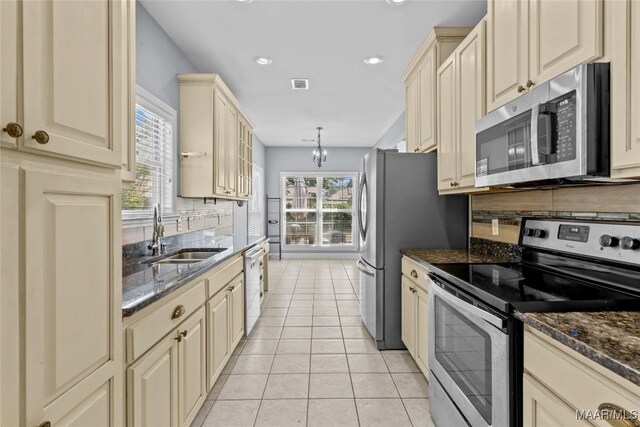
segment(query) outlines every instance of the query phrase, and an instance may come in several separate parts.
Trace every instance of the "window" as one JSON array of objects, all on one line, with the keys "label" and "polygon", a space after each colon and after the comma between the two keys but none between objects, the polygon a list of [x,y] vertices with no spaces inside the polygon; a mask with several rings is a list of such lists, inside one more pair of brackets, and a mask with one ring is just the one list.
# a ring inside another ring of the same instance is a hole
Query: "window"
[{"label": "window", "polygon": [[311,246],[322,247],[355,246],[354,205],[356,174],[355,174],[307,175],[284,174],[283,179],[283,213],[285,244],[295,246]]},{"label": "window", "polygon": [[129,187],[122,189],[122,205],[123,213],[128,217],[148,216],[153,210],[154,204],[159,203],[164,213],[170,213],[174,211],[175,190],[174,173],[176,164],[175,151],[176,111],[143,89],[138,86],[135,112],[136,136],[136,181]]},{"label": "window", "polygon": [[264,204],[265,200],[264,189],[264,174],[263,169],[253,163],[252,182],[252,195],[248,202],[248,236],[264,236]]}]

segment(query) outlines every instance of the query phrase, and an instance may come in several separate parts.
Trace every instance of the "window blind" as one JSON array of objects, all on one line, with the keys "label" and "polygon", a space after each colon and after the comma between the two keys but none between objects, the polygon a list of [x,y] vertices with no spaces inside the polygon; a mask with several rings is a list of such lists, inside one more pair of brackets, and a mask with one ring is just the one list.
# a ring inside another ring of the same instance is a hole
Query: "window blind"
[{"label": "window blind", "polygon": [[264,174],[263,169],[253,163],[252,191],[252,195],[249,200],[248,209],[248,232],[249,236],[262,236],[265,234],[264,229],[264,216],[265,212],[264,205],[265,198],[264,189]]}]

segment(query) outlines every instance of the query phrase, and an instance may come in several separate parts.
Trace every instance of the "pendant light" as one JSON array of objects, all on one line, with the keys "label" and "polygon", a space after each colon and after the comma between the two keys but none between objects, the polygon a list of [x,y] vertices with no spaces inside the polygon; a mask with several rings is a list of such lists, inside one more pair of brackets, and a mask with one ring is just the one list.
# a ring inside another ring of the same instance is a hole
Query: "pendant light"
[{"label": "pendant light", "polygon": [[322,148],[321,143],[321,137],[320,133],[323,128],[321,127],[317,127],[318,134],[317,135],[317,148],[313,152],[313,160],[314,164],[316,164],[318,168],[321,168],[323,163],[325,163],[327,158],[327,151]]}]

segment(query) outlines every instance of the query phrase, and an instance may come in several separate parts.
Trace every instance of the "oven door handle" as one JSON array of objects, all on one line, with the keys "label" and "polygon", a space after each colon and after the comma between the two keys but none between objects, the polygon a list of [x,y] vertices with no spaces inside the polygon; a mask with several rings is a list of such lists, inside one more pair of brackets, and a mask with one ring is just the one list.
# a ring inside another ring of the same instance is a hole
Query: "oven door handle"
[{"label": "oven door handle", "polygon": [[432,286],[430,289],[434,294],[439,296],[449,304],[464,312],[470,313],[475,316],[480,318],[499,329],[503,330],[505,327],[505,320],[463,301],[444,289],[443,289],[437,284],[441,282],[432,275],[430,275],[431,279],[435,282],[436,286]]}]

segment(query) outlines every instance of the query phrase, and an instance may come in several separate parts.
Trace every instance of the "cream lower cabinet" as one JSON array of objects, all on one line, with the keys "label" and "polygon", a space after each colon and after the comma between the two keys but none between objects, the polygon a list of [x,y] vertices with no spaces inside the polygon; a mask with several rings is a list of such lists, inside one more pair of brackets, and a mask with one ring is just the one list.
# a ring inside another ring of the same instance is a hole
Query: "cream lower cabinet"
[{"label": "cream lower cabinet", "polygon": [[428,358],[428,285],[429,281],[426,270],[404,256],[402,263],[401,318],[401,322],[402,340],[424,375],[428,378],[429,369]]},{"label": "cream lower cabinet", "polygon": [[244,334],[245,301],[244,294],[244,279],[242,274],[234,279],[230,284],[231,302],[231,348],[235,348]]},{"label": "cream lower cabinet", "polygon": [[189,426],[195,417],[206,396],[206,337],[205,312],[202,306],[127,370],[129,393],[128,398],[129,426]]},{"label": "cream lower cabinet", "polygon": [[622,0],[610,2],[611,16],[610,20],[611,24],[608,34],[611,38],[611,177],[616,178],[633,178],[640,177],[640,114],[640,3],[636,1]]},{"label": "cream lower cabinet", "polygon": [[603,55],[604,24],[603,1],[597,0],[489,0],[487,10],[488,39],[487,78],[487,111],[494,110],[532,88],[580,64],[594,61]]},{"label": "cream lower cabinet", "polygon": [[207,367],[208,391],[212,388],[223,369],[231,354],[230,325],[230,295],[228,291],[221,291],[207,302],[208,351]]},{"label": "cream lower cabinet", "polygon": [[640,411],[640,387],[630,382],[555,340],[528,326],[525,326],[524,349],[523,409],[523,426],[528,427],[587,426],[631,425],[602,419],[578,420],[578,410],[597,415],[599,409],[616,408],[629,411]]},{"label": "cream lower cabinet", "polygon": [[436,75],[437,69],[469,32],[469,28],[448,28],[440,27],[434,29],[424,42],[406,70],[402,78],[405,84],[405,111],[407,152],[428,152],[437,148],[439,139],[437,134],[436,117],[436,98],[437,94]]},{"label": "cream lower cabinet", "polygon": [[437,121],[439,137],[438,162],[438,189],[441,194],[456,193],[466,193],[486,190],[486,188],[475,188],[476,147],[475,138],[475,122],[485,114],[485,21],[483,20],[475,27],[444,62],[439,69],[437,78],[438,86],[438,108]]}]

